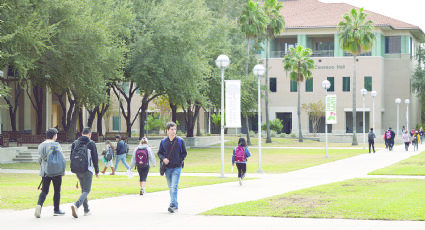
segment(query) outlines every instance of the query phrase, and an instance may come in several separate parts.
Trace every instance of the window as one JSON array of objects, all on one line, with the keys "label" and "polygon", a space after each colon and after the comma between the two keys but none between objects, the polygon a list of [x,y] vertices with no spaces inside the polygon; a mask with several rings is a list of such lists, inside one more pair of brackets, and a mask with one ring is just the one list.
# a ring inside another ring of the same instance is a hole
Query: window
[{"label": "window", "polygon": [[368,76],[367,78],[365,75],[364,80],[364,88],[369,92],[373,91],[372,90],[372,77]]},{"label": "window", "polygon": [[276,78],[270,78],[270,91],[272,92],[276,92],[276,87],[277,89],[276,84]]},{"label": "window", "polygon": [[292,80],[290,80],[290,92],[297,92],[297,82]]},{"label": "window", "polygon": [[343,87],[343,92],[350,92],[350,77],[343,77],[343,84],[342,89]]},{"label": "window", "polygon": [[118,116],[113,116],[113,130],[115,131],[119,131],[120,129],[120,117]]},{"label": "window", "polygon": [[306,92],[313,92],[313,78],[308,78],[310,79],[306,79],[305,88],[306,86]]},{"label": "window", "polygon": [[315,45],[315,49],[312,56],[333,56],[334,54],[334,42],[316,42]]},{"label": "window", "polygon": [[385,53],[388,54],[397,54],[401,53],[401,36],[388,36],[386,37],[385,38]]},{"label": "window", "polygon": [[327,77],[327,79],[330,83],[330,89],[329,87],[328,92],[334,92],[334,77]]}]

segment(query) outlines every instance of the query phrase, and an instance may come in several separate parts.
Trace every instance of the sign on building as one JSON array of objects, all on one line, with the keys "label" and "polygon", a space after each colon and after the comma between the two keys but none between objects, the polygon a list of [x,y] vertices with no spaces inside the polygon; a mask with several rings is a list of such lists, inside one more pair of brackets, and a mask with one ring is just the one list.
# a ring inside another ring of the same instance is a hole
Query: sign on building
[{"label": "sign on building", "polygon": [[225,126],[228,128],[241,128],[241,95],[240,97],[241,89],[241,81],[239,80],[226,80],[225,83],[225,120]]},{"label": "sign on building", "polygon": [[326,124],[336,124],[337,122],[336,105],[336,95],[327,95],[326,98]]}]

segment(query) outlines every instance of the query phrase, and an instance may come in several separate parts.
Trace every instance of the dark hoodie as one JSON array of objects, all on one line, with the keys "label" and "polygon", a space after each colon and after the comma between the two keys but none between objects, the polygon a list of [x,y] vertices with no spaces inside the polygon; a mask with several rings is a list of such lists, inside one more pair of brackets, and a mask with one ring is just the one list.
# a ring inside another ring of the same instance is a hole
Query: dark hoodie
[{"label": "dark hoodie", "polygon": [[73,151],[75,147],[76,143],[76,142],[80,142],[82,144],[87,144],[87,148],[91,151],[89,151],[91,154],[91,158],[95,172],[96,175],[99,174],[98,159],[98,154],[96,144],[91,139],[86,136],[81,136],[75,141],[73,143],[71,147],[71,151]]},{"label": "dark hoodie", "polygon": [[[170,155],[169,160],[169,162],[166,166],[166,168],[172,168],[183,167],[183,162],[187,155],[186,146],[185,147],[185,142],[182,138],[182,146],[179,145],[178,141],[178,137],[175,137],[171,142],[168,136],[167,138],[165,138],[164,147],[160,141],[160,146],[157,154],[160,159],[162,160]],[[171,149],[172,153],[170,154]],[[173,145],[174,143],[174,147],[172,147]]]}]

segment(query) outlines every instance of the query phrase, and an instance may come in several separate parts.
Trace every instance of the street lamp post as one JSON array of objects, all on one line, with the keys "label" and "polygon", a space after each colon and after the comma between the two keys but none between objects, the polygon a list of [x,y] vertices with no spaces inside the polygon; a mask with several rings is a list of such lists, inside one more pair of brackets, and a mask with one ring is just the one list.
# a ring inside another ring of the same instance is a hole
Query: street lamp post
[{"label": "street lamp post", "polygon": [[[48,95],[49,97],[48,90],[48,86],[46,83],[46,132],[49,128],[48,124],[49,118],[48,120],[49,115],[48,110]],[[50,78],[50,75],[45,75],[45,77],[47,80],[47,82]]]},{"label": "street lamp post", "polygon": [[329,89],[331,85],[329,81],[328,80],[324,80],[322,83],[322,88],[325,89],[325,144],[326,142],[325,146],[326,152],[325,158],[328,158],[328,143],[327,132],[328,134],[327,127],[326,117],[327,105],[327,95],[328,89]]},{"label": "street lamp post", "polygon": [[258,144],[259,158],[258,162],[259,168],[257,172],[263,172],[262,168],[261,167],[262,162],[261,153],[261,109],[261,97],[260,80],[261,76],[263,76],[265,72],[265,69],[263,65],[259,64],[258,64],[254,67],[253,72],[253,73],[258,79]]},{"label": "street lamp post", "polygon": [[410,101],[411,100],[407,99],[406,98],[405,103],[407,107],[406,112],[406,122],[407,120],[406,125],[406,130],[409,130],[409,107]]},{"label": "street lamp post", "polygon": [[374,102],[376,95],[377,97],[377,93],[376,91],[372,91],[371,94],[373,101],[373,108],[372,106],[373,110],[372,115],[373,124],[372,126],[375,133],[376,133],[375,124],[375,107]]},{"label": "street lamp post", "polygon": [[367,94],[367,90],[363,88],[362,90],[361,88],[361,94],[363,97],[363,130],[364,142],[363,149],[365,149],[366,136],[365,123],[365,97]]},{"label": "street lamp post", "polygon": [[395,102],[397,105],[397,134],[399,134],[399,104],[401,103],[401,99],[400,98],[396,98],[395,101]]},{"label": "street lamp post", "polygon": [[215,61],[217,67],[221,69],[221,177],[224,178],[224,70],[229,66],[230,62],[228,56],[224,55],[219,55],[217,59]]}]

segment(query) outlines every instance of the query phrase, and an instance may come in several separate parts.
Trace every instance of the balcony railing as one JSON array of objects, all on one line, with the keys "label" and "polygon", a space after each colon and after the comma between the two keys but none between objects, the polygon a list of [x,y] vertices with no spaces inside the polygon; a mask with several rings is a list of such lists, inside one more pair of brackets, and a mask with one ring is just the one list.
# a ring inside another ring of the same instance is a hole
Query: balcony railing
[{"label": "balcony railing", "polygon": [[[359,55],[360,56],[372,56],[372,55],[371,51],[367,52],[364,52]],[[354,56],[349,52],[344,52],[344,56]]]},{"label": "balcony railing", "polygon": [[311,56],[314,57],[333,57],[334,55],[334,50],[316,50],[315,52],[314,50]]}]

